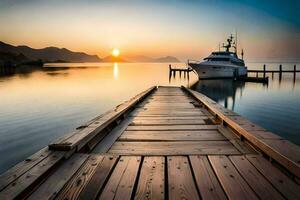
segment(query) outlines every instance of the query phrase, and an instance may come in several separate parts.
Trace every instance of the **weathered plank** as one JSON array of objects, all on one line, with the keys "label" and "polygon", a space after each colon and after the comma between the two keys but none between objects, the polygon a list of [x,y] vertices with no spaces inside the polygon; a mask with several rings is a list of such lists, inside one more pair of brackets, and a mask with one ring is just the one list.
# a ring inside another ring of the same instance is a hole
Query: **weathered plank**
[{"label": "weathered plank", "polygon": [[190,156],[191,165],[195,176],[196,183],[199,189],[202,199],[218,199],[222,200],[227,198],[217,178],[212,169],[206,156],[201,156],[197,155],[199,156]]},{"label": "weathered plank", "polygon": [[128,155],[185,155],[194,154],[205,155],[209,154],[214,155],[240,155],[240,153],[230,142],[226,141],[181,141],[147,142],[122,142],[116,141],[109,151],[109,153],[115,154]]},{"label": "weathered plank", "polygon": [[166,120],[160,119],[162,120],[135,120],[129,125],[184,125],[201,124],[205,124],[207,123],[203,120],[184,120],[186,121],[180,120]]},{"label": "weathered plank", "polygon": [[97,166],[93,175],[90,179],[86,186],[87,187],[84,187],[79,196],[78,199],[84,200],[89,199],[89,200],[96,199],[97,196],[101,190],[102,189],[104,188],[105,184],[105,182],[108,178],[110,173],[113,169],[118,157],[114,156],[104,156],[103,160]]},{"label": "weathered plank", "polygon": [[182,130],[188,131],[189,130],[213,130],[217,129],[217,126],[215,125],[168,125],[164,126],[162,125],[150,126],[146,126],[140,125],[142,126],[127,126],[129,127],[125,130],[132,131],[161,131]]},{"label": "weathered plank", "polygon": [[134,120],[158,120],[156,121],[163,120],[180,120],[184,121],[195,120],[201,120],[208,119],[208,117],[204,115],[202,116],[138,116],[134,117]]},{"label": "weathered plank", "polygon": [[204,130],[196,131],[198,130],[194,131],[126,131],[122,134],[118,140],[121,141],[135,140],[138,141],[148,140],[155,141],[173,141],[177,140],[186,141],[207,140],[226,140],[226,138],[217,131],[215,130]]},{"label": "weathered plank", "polygon": [[142,117],[193,117],[193,116],[197,117],[206,116],[205,114],[199,113],[195,114],[191,113],[159,113],[155,114],[143,113],[138,113],[133,111],[130,115],[131,116],[137,117],[135,116]]},{"label": "weathered plank", "polygon": [[266,139],[262,139],[263,142],[272,147],[275,151],[280,152],[280,154],[288,158],[298,164],[298,168],[300,171],[300,147],[297,145],[288,141],[289,140],[283,140]]},{"label": "weathered plank", "polygon": [[249,186],[241,176],[230,161],[226,156],[208,156],[211,164],[225,192],[229,198],[230,199],[250,199],[248,200],[258,199],[254,192],[253,192]]},{"label": "weathered plank", "polygon": [[105,187],[99,199],[106,199],[104,200],[111,199],[130,199],[132,195],[133,189],[136,179],[141,159],[141,157],[133,156],[122,156],[116,166]]},{"label": "weathered plank", "polygon": [[170,156],[167,158],[168,172],[168,181],[169,199],[200,199],[197,190],[195,183],[193,179],[191,171],[187,157],[183,156],[178,156],[174,157]]},{"label": "weathered plank", "polygon": [[93,175],[98,164],[103,160],[103,156],[101,155],[91,155],[83,165],[78,172],[75,173],[73,177],[67,184],[59,194],[58,193],[57,199],[66,200],[64,199],[73,200],[78,199],[79,196],[81,192],[86,186]]},{"label": "weathered plank", "polygon": [[194,105],[189,103],[189,101],[187,101],[183,103],[178,104],[180,103],[175,104],[174,102],[172,103],[168,102],[164,103],[157,103],[153,102],[146,104],[142,107],[139,108],[143,108],[149,110],[157,109],[162,108],[173,109],[184,110],[195,109]]},{"label": "weathered plank", "polygon": [[218,131],[226,137],[233,145],[234,146],[243,154],[256,154],[255,150],[244,142],[239,139],[231,130],[226,127],[222,126],[219,126]]},{"label": "weathered plank", "polygon": [[189,111],[181,110],[155,110],[157,111],[139,110],[137,109],[138,112],[137,113],[141,115],[147,115],[145,114],[152,115],[195,115],[193,114],[198,115],[204,115],[203,112],[202,112],[199,110],[194,109]]},{"label": "weathered plank", "polygon": [[277,188],[277,190],[281,193],[288,199],[300,199],[300,195],[299,190],[300,192],[300,186],[294,182],[279,170],[272,165],[272,164],[262,157],[258,155],[247,155],[246,157],[256,168],[258,170],[271,182],[273,186]]},{"label": "weathered plank", "polygon": [[43,180],[48,173],[64,158],[64,152],[54,152],[40,162],[17,179],[10,183],[5,189],[0,192],[0,199],[8,199],[21,198],[27,195],[27,192],[29,192],[31,188],[38,184],[39,182]]},{"label": "weathered plank", "polygon": [[127,127],[132,121],[132,117],[128,117],[124,120],[108,134],[103,140],[99,142],[95,148],[94,148],[92,152],[95,153],[104,153],[108,151],[109,149],[118,138],[124,132]]},{"label": "weathered plank", "polygon": [[29,170],[40,162],[51,154],[51,150],[50,152],[47,147],[45,147],[39,151],[13,167],[1,175],[0,176],[0,192],[12,182]]},{"label": "weathered plank", "polygon": [[145,157],[142,166],[138,183],[135,196],[134,198],[137,199],[164,199],[165,193],[165,182],[164,173],[165,169],[164,165],[165,159],[164,157],[154,157],[150,156],[152,157]]},{"label": "weathered plank", "polygon": [[259,197],[261,199],[284,199],[280,194],[263,176],[245,157],[246,156],[229,156],[230,159],[235,166],[239,172],[244,178],[249,185],[255,192]]},{"label": "weathered plank", "polygon": [[46,180],[42,185],[38,187],[36,191],[35,191],[30,195],[28,199],[34,200],[41,199],[54,199],[55,197],[58,193],[63,187],[66,183],[72,177],[87,158],[89,156],[86,154],[74,154],[70,159],[66,161],[48,178]]},{"label": "weathered plank", "polygon": [[182,107],[169,106],[165,105],[167,106],[158,106],[144,107],[146,106],[139,108],[136,109],[139,111],[145,111],[158,112],[156,111],[168,112],[172,111],[173,112],[177,111],[180,112],[190,112],[201,111],[198,108],[192,107],[193,105],[189,104],[191,105],[191,107],[185,107],[187,106],[183,107],[181,106]]}]

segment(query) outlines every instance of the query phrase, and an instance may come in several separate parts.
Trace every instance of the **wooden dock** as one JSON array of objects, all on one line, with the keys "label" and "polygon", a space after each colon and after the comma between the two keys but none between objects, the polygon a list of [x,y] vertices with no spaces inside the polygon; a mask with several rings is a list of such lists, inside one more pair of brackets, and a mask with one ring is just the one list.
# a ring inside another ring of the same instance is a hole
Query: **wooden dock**
[{"label": "wooden dock", "polygon": [[79,127],[74,131],[57,140],[9,170],[0,176],[0,199],[101,199],[251,199],[300,199],[300,147],[274,134],[251,122],[236,113],[226,109],[204,95],[183,87],[152,87],[112,110]]}]

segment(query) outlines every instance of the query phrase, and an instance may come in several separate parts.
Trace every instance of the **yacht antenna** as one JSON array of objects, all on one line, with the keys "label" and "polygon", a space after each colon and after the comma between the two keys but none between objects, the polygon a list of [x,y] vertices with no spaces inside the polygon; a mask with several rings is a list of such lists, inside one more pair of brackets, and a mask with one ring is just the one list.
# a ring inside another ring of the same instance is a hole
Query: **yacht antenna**
[{"label": "yacht antenna", "polygon": [[241,51],[242,60],[243,59],[244,53],[243,48]]},{"label": "yacht antenna", "polygon": [[238,54],[237,43],[237,30],[235,34],[236,35],[235,38],[235,53]]}]

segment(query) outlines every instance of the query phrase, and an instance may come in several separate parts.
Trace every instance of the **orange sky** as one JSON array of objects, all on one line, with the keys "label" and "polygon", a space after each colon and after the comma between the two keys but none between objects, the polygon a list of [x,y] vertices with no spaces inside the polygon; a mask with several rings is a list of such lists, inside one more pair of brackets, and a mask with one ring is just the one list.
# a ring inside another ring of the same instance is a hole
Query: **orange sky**
[{"label": "orange sky", "polygon": [[[299,27],[284,19],[267,13],[247,5],[242,5],[235,3],[221,7],[217,4],[205,3],[193,3],[162,4],[157,1],[140,1],[144,3],[136,1],[90,1],[86,3],[80,0],[70,1],[43,1],[30,0],[26,2],[20,1],[4,1],[0,3],[0,26],[5,28],[0,28],[0,40],[16,45],[27,45],[37,49],[49,46],[65,47],[74,51],[82,51],[102,57],[107,56],[115,48],[119,48],[122,55],[146,55],[156,57],[170,55],[175,56],[183,61],[189,58],[194,59],[199,59],[218,49],[218,43],[223,42],[229,34],[238,31],[239,37],[239,47],[244,48],[246,60],[294,60],[300,58],[300,31]],[[229,8],[235,12],[229,12],[225,8]]]}]

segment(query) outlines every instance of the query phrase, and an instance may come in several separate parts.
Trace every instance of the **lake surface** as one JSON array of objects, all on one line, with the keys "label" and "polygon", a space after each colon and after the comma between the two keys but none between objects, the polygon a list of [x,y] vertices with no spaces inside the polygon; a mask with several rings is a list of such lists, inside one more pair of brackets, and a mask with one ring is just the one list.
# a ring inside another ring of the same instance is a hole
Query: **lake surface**
[{"label": "lake surface", "polygon": [[[169,77],[168,64],[158,63],[147,64],[143,63],[107,63],[95,64],[85,63],[83,64],[50,64],[43,68],[22,67],[17,73],[0,76],[0,173],[44,147],[54,140],[100,114],[112,108],[153,85],[181,85],[190,86],[197,81],[197,76],[192,72],[189,78],[178,74],[174,77]],[[284,74],[280,79],[276,73],[273,78],[270,73],[270,84],[236,82],[229,80],[203,80],[194,85],[195,90],[202,92],[226,107],[233,110],[265,128],[274,132],[295,143],[300,145],[300,74],[295,78],[290,74]],[[262,63],[249,63],[250,69],[262,68]],[[278,64],[267,64],[267,68],[278,68]],[[284,69],[294,67],[290,64],[283,64]],[[173,64],[177,66],[182,66],[185,64]]]}]

